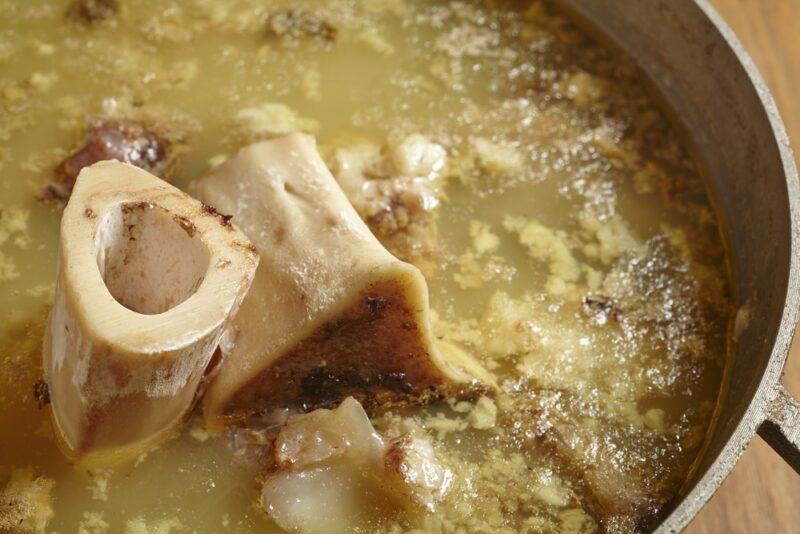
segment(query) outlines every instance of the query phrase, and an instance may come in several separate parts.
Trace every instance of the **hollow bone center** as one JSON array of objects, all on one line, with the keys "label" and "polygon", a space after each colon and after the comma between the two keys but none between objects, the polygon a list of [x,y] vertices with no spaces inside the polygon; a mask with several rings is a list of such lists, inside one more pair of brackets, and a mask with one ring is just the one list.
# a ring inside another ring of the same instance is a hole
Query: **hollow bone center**
[{"label": "hollow bone center", "polygon": [[162,208],[148,203],[123,203],[111,209],[100,222],[95,240],[98,268],[111,295],[122,305],[135,312],[148,315],[162,313],[183,302],[197,290],[208,268],[210,254],[204,243],[196,236],[192,223],[168,212]]}]

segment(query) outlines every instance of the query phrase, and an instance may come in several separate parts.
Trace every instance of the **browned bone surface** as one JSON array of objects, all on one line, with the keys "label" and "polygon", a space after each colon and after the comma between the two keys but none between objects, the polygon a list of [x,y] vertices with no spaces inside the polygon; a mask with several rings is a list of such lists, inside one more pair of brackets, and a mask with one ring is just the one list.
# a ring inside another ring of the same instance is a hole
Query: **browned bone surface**
[{"label": "browned bone surface", "polygon": [[82,169],[100,161],[115,160],[130,164],[157,175],[162,175],[169,165],[169,142],[164,139],[140,122],[126,119],[98,119],[91,122],[85,135],[83,146],[74,152],[54,169],[55,181],[47,185],[42,193],[42,197],[47,200],[67,201],[78,175]]},{"label": "browned bone surface", "polygon": [[292,399],[304,410],[336,406],[344,397],[353,396],[364,406],[388,405],[413,400],[420,402],[439,394],[442,380],[441,369],[432,363],[429,353],[431,349],[420,334],[415,313],[396,279],[367,287],[348,309],[322,325],[288,352],[273,366],[244,386],[229,402],[228,409],[235,412],[246,412],[252,406],[280,406],[287,399]]},{"label": "browned bone surface", "polygon": [[278,407],[293,406],[306,409],[334,405],[350,394],[370,406],[425,400],[447,393],[468,395],[484,389],[492,379],[474,360],[454,346],[443,349],[434,341],[429,318],[427,285],[419,269],[392,256],[377,240],[355,211],[318,154],[313,137],[296,134],[248,146],[189,188],[203,202],[231,215],[255,245],[263,261],[235,323],[235,345],[222,347],[224,359],[204,398],[204,410],[209,423]]}]

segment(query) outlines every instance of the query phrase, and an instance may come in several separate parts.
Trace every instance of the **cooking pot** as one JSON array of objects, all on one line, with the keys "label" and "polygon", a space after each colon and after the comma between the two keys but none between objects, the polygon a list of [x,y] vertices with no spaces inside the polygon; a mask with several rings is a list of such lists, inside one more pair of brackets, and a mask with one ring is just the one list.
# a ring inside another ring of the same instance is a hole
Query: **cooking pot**
[{"label": "cooking pot", "polygon": [[591,27],[601,32],[636,62],[674,113],[705,169],[711,194],[726,231],[726,241],[732,264],[734,293],[738,309],[732,330],[732,343],[715,418],[705,449],[678,499],[666,511],[656,533],[676,532],[684,528],[719,487],[757,432],[800,474],[800,406],[782,387],[780,379],[797,321],[800,284],[800,195],[797,172],[787,136],[773,99],[752,62],[729,27],[705,0],[563,0],[565,6]]}]

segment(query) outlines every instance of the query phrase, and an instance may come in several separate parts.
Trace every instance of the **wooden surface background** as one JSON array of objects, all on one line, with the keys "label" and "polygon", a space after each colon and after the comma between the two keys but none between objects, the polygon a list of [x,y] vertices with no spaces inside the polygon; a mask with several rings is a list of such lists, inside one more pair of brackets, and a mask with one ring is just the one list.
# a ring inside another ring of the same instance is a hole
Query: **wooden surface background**
[{"label": "wooden surface background", "polygon": [[[800,533],[800,476],[791,469],[759,438],[755,438],[727,480],[686,531],[690,534],[765,533],[771,534]],[[796,155],[800,155],[800,0],[710,0],[713,5],[733,29],[755,62],[776,100],[794,147]],[[797,335],[785,371],[784,384],[795,397],[800,397],[800,335]]]}]

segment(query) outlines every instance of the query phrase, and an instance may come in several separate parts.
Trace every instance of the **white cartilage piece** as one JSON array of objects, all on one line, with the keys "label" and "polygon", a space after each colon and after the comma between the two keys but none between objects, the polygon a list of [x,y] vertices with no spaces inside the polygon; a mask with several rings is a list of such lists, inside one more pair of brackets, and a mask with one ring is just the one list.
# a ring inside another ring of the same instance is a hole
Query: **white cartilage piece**
[{"label": "white cartilage piece", "polygon": [[216,211],[145,171],[123,163],[107,161],[82,169],[61,222],[55,301],[46,330],[43,353],[45,378],[49,388],[54,425],[65,452],[75,460],[104,463],[136,454],[166,435],[190,409],[212,356],[250,286],[258,264],[258,255],[244,234]]}]

